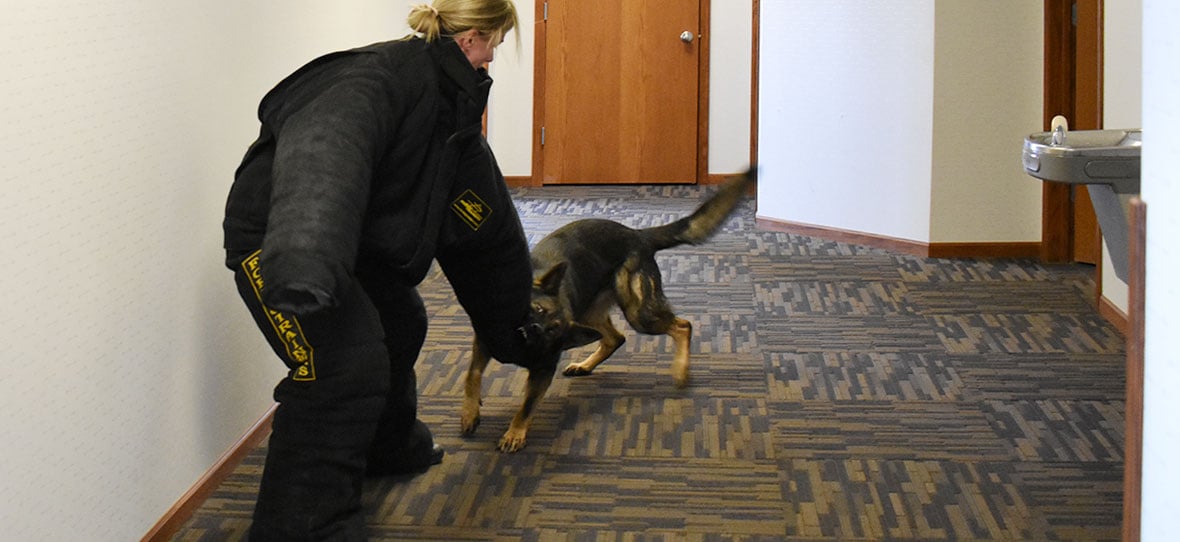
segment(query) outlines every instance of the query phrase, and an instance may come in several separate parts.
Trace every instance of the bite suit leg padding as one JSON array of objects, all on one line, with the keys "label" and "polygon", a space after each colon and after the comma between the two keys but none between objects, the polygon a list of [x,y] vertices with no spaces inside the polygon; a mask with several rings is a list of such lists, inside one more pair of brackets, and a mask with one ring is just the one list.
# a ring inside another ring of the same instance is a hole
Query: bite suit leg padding
[{"label": "bite suit leg padding", "polygon": [[[277,406],[250,537],[252,541],[365,540],[364,518],[360,500],[367,454],[388,396],[390,363],[378,311],[359,284],[350,286],[337,307],[301,316],[280,315],[263,306],[251,280],[241,268],[235,273],[238,289],[264,335],[291,370],[273,391]],[[306,345],[307,359],[291,357],[291,344]]]},{"label": "bite suit leg padding", "polygon": [[414,287],[398,284],[385,277],[370,276],[362,270],[359,274],[359,278],[379,314],[384,333],[389,365],[389,383],[387,399],[368,453],[368,473],[375,475],[402,473],[420,469],[429,465],[433,446],[433,437],[426,425],[417,419],[417,398],[415,364],[427,333],[427,317],[422,299]]}]

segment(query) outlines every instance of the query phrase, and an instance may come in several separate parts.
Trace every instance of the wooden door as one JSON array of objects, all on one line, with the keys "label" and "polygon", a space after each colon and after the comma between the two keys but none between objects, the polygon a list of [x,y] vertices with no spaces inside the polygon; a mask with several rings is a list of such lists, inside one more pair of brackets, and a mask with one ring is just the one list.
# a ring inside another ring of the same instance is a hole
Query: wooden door
[{"label": "wooden door", "polygon": [[537,72],[543,79],[543,107],[539,119],[540,176],[544,184],[573,183],[697,183],[703,145],[701,100],[702,60],[706,58],[702,19],[702,0],[547,0],[542,6],[538,40],[544,39],[543,65]]},{"label": "wooden door", "polygon": [[[1045,90],[1044,129],[1048,131],[1050,120],[1058,114],[1068,118],[1070,130],[1102,129],[1102,50],[1103,0],[1045,0]],[[1042,259],[1049,262],[1070,261],[1095,264],[1100,261],[1100,230],[1085,186],[1046,182],[1043,189]]]}]

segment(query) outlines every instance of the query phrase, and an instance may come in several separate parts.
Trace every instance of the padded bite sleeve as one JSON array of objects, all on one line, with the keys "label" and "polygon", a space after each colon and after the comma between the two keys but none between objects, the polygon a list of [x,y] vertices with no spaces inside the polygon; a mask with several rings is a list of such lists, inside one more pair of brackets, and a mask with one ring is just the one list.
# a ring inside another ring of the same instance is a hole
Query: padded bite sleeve
[{"label": "padded bite sleeve", "polygon": [[[527,241],[518,215],[507,188],[486,144],[480,136],[476,153],[466,154],[461,162],[455,186],[452,193],[450,214],[445,221],[440,239],[442,246],[436,256],[460,303],[470,318],[474,331],[493,357],[502,362],[528,366],[524,340],[518,331],[529,312],[532,280],[532,271]],[[471,204],[482,207],[482,222],[472,222],[472,216],[463,216]]]},{"label": "padded bite sleeve", "polygon": [[327,87],[317,89],[314,96],[289,97],[302,106],[278,120],[267,232],[262,242],[261,267],[265,284],[264,303],[275,309],[303,315],[335,304],[353,272],[375,164],[384,144],[385,134],[395,132],[390,120],[388,97],[378,80],[359,73],[344,73]]}]

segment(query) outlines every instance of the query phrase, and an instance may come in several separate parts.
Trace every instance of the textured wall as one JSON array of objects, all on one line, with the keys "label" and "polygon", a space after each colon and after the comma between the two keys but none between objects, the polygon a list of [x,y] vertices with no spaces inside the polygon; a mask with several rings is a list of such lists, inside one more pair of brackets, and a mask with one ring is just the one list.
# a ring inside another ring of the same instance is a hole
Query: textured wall
[{"label": "textured wall", "polygon": [[1180,123],[1180,72],[1176,69],[1180,48],[1175,31],[1180,25],[1180,4],[1163,0],[1143,0],[1143,122],[1144,138],[1142,195],[1147,205],[1146,349],[1145,434],[1144,441],[1142,541],[1172,540],[1176,534],[1176,519],[1180,514],[1180,466],[1175,459],[1180,449],[1180,419],[1176,415],[1176,391],[1180,386],[1180,341],[1176,332],[1180,327],[1180,289],[1175,278],[1180,259],[1176,241],[1180,236],[1180,135],[1176,128]]},{"label": "textured wall", "polygon": [[131,540],[139,538],[270,407],[270,390],[282,371],[237,299],[229,272],[222,265],[220,218],[233,169],[258,129],[253,116],[259,97],[281,76],[318,52],[402,35],[407,2],[353,1],[327,3],[304,0],[282,2],[77,0],[7,2],[0,23],[0,158],[3,187],[0,240],[7,266],[0,279],[6,300],[0,332],[5,368],[0,371],[0,481],[0,523],[8,540]]},{"label": "textured wall", "polygon": [[930,181],[934,40],[934,0],[873,3],[818,0],[774,0],[761,3],[759,159],[761,171],[758,199],[758,216],[911,240],[929,241]]}]

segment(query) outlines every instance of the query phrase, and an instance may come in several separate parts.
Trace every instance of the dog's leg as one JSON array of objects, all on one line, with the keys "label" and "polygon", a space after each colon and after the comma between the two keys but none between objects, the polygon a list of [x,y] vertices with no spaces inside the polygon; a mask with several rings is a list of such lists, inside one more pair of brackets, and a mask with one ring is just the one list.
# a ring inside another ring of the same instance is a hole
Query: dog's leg
[{"label": "dog's leg", "polygon": [[599,332],[602,337],[599,341],[597,349],[593,353],[580,363],[572,363],[563,370],[563,376],[583,376],[591,374],[597,366],[608,358],[625,342],[625,338],[615,327],[610,317],[610,310],[616,302],[614,295],[608,292],[600,296],[593,306],[583,318],[585,325]]},{"label": "dog's leg", "polygon": [[482,376],[491,358],[479,340],[475,339],[473,343],[471,359],[465,378],[465,395],[461,415],[461,434],[468,435],[474,433],[480,422],[480,413],[482,386]]},{"label": "dog's leg", "polygon": [[642,258],[632,257],[616,275],[616,295],[626,318],[633,328],[642,333],[655,335],[666,334],[672,338],[674,346],[672,366],[672,376],[677,387],[686,387],[689,379],[689,356],[692,331],[691,323],[674,314],[662,290],[662,283],[658,267],[653,257]]},{"label": "dog's leg", "polygon": [[499,449],[504,452],[514,452],[522,449],[525,445],[527,433],[533,412],[545,394],[554,376],[554,370],[530,369],[528,375],[526,397],[520,409],[511,421],[510,426],[499,442]]},{"label": "dog's leg", "polygon": [[614,326],[608,316],[601,325],[591,325],[594,329],[600,332],[602,336],[595,351],[580,363],[572,363],[563,370],[563,376],[583,376],[591,374],[596,367],[608,358],[625,342],[625,338]]},{"label": "dog's leg", "polygon": [[687,386],[689,379],[689,356],[692,327],[691,323],[681,318],[676,317],[672,326],[668,329],[667,333],[673,340],[675,347],[672,365],[672,374],[676,387],[681,388]]}]

